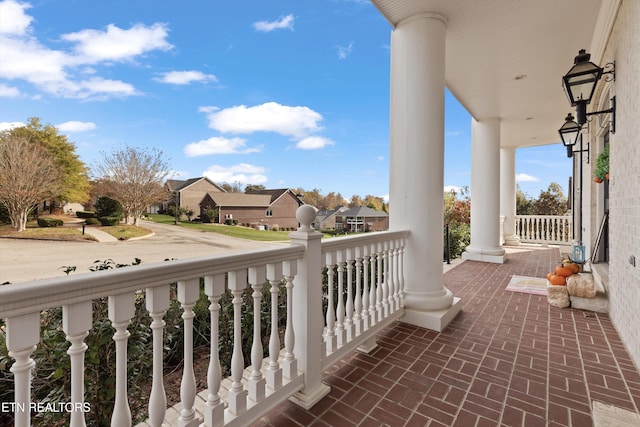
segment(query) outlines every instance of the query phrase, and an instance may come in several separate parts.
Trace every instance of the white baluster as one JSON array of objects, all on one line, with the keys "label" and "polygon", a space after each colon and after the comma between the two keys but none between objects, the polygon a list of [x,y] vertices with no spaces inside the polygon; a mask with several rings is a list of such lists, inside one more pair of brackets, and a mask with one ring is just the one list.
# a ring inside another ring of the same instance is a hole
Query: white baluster
[{"label": "white baluster", "polygon": [[293,316],[292,312],[293,308],[293,290],[294,286],[293,282],[294,278],[297,273],[297,261],[285,261],[283,264],[283,275],[285,275],[287,295],[287,315],[285,333],[285,354],[282,364],[284,377],[288,379],[292,379],[297,377],[297,361],[294,354],[295,338],[293,324]]},{"label": "white baluster", "polygon": [[183,372],[180,390],[180,394],[182,406],[181,414],[178,420],[178,426],[183,427],[195,427],[199,425],[200,421],[196,416],[196,412],[194,406],[196,394],[196,387],[193,363],[193,323],[194,315],[193,308],[198,300],[200,295],[200,291],[199,278],[178,281],[178,300],[181,304],[183,311],[182,315],[184,328]]},{"label": "white baluster", "polygon": [[66,338],[71,344],[66,353],[70,356],[71,374],[71,401],[74,409],[70,414],[70,427],[84,427],[86,424],[83,410],[78,409],[83,408],[84,402],[84,356],[87,349],[84,339],[87,337],[92,326],[92,301],[63,306],[63,330],[66,334]]},{"label": "white baluster", "polygon": [[270,361],[266,373],[266,385],[272,390],[279,390],[282,386],[282,371],[278,361],[280,350],[279,325],[279,314],[278,310],[279,288],[282,278],[282,263],[273,263],[267,265],[267,278],[270,284],[271,300],[271,330],[269,342],[269,355]]},{"label": "white baluster", "polygon": [[355,312],[354,315],[353,322],[355,326],[355,332],[356,336],[360,335],[363,331],[362,303],[361,284],[362,276],[361,272],[362,264],[362,248],[359,246],[355,248],[355,297],[354,308]]},{"label": "white baluster", "polygon": [[362,308],[363,330],[368,330],[371,326],[371,318],[369,310],[370,300],[368,287],[369,283],[369,245],[362,246],[362,256],[363,254],[362,263],[363,277],[362,284],[363,282],[362,295],[363,306]]},{"label": "white baluster", "polygon": [[263,349],[261,327],[261,311],[262,291],[266,278],[265,266],[259,267],[250,267],[248,271],[249,275],[249,282],[253,289],[252,298],[253,296],[254,322],[253,339],[251,351],[251,356],[252,368],[248,388],[248,396],[255,402],[259,402],[265,398],[265,386],[266,382],[262,374]]},{"label": "white baluster", "polygon": [[347,247],[346,252],[346,265],[347,269],[346,292],[345,322],[345,329],[347,337],[346,336],[347,341],[351,341],[354,337],[354,327],[353,316],[354,312],[353,295],[353,262],[352,249]]},{"label": "white baluster", "polygon": [[27,427],[31,425],[30,413],[31,379],[32,370],[36,365],[31,356],[40,340],[40,313],[36,312],[14,317],[7,318],[6,323],[6,344],[9,356],[15,360],[10,369],[14,376],[15,427]]},{"label": "white baluster", "polygon": [[400,306],[404,308],[404,275],[403,270],[404,272],[404,256],[405,238],[401,238],[399,244],[400,244],[399,253],[398,273],[399,279],[399,286]]},{"label": "white baluster", "polygon": [[377,308],[376,304],[377,300],[376,277],[376,269],[375,265],[376,261],[376,245],[371,243],[370,248],[370,260],[369,264],[370,270],[370,284],[369,295],[370,303],[369,307],[370,317],[370,323],[373,327],[379,321],[377,313]]},{"label": "white baluster", "polygon": [[206,276],[204,280],[205,288],[205,292],[210,302],[209,308],[211,329],[210,336],[210,358],[207,376],[207,383],[208,391],[207,400],[204,407],[204,425],[207,427],[218,427],[224,425],[224,404],[221,399],[219,393],[221,381],[221,368],[219,358],[219,312],[220,308],[219,301],[225,290],[225,274],[219,274],[214,276]]},{"label": "white baluster", "polygon": [[338,344],[338,346],[343,346],[346,342],[345,317],[344,290],[344,266],[345,262],[344,257],[344,253],[341,249],[336,252],[337,257],[336,261],[337,265],[338,289],[337,294],[336,323],[336,333]]},{"label": "white baluster", "polygon": [[390,261],[390,257],[389,242],[385,241],[384,243],[379,243],[382,249],[383,261],[383,284],[382,288],[383,294],[383,298],[382,302],[383,306],[384,318],[388,317],[390,313],[390,304],[389,304],[391,295],[390,294],[391,286]]},{"label": "white baluster", "polygon": [[170,300],[170,285],[164,285],[158,287],[146,289],[146,307],[152,320],[151,326],[153,337],[153,365],[152,386],[149,401],[149,421],[152,427],[161,427],[165,417],[167,402],[163,378],[163,366],[164,332],[165,322],[163,319],[169,306]]},{"label": "white baluster", "polygon": [[390,242],[391,267],[392,279],[391,281],[392,285],[390,289],[391,294],[390,299],[391,311],[393,312],[397,311],[400,307],[399,291],[398,278],[398,256],[399,250],[397,246],[397,239]]},{"label": "white baluster", "polygon": [[247,391],[243,389],[242,378],[244,367],[244,358],[242,348],[242,326],[241,328],[242,316],[241,310],[242,302],[242,293],[246,286],[247,278],[247,274],[246,270],[235,271],[229,272],[229,288],[233,294],[232,305],[233,303],[234,318],[233,322],[234,328],[234,336],[233,349],[231,363],[231,370],[232,386],[228,393],[228,405],[229,412],[233,415],[240,415],[246,411],[247,403]]},{"label": "white baluster", "polygon": [[334,291],[334,252],[327,252],[326,255],[328,290],[327,298],[328,298],[326,318],[326,326],[327,326],[325,334],[326,352],[331,353],[337,349],[337,338],[335,332],[335,326],[336,316],[335,312]]},{"label": "white baluster", "polygon": [[130,334],[127,327],[135,312],[135,295],[132,293],[127,293],[108,297],[108,308],[109,318],[116,331],[112,337],[115,342],[116,352],[116,379],[115,402],[111,422],[111,427],[122,427],[131,426],[131,413],[127,393],[127,344]]},{"label": "white baluster", "polygon": [[377,269],[376,303],[377,319],[379,322],[385,318],[384,307],[382,302],[384,294],[383,286],[385,281],[383,275],[384,254],[382,251],[382,244],[378,244],[377,247],[376,257]]}]

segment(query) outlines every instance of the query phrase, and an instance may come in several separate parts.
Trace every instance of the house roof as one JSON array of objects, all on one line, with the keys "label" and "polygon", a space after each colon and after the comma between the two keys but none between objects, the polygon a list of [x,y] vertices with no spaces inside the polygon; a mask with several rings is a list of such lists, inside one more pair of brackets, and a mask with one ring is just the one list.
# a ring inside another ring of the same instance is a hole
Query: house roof
[{"label": "house roof", "polygon": [[303,204],[298,197],[291,189],[285,188],[283,189],[269,189],[252,191],[245,194],[260,195],[270,195],[271,199],[270,203],[273,203],[279,198],[288,192],[292,192],[290,193],[299,200],[299,204]]},{"label": "house roof", "polygon": [[366,217],[370,218],[375,217],[386,217],[389,215],[382,211],[378,211],[368,207],[364,206],[357,206],[345,211],[340,213],[340,216],[347,217]]},{"label": "house roof", "polygon": [[321,221],[321,222],[326,220],[335,215],[339,212],[343,212],[348,210],[349,209],[343,206],[340,206],[329,210],[325,209],[317,211],[316,216],[317,220]]},{"label": "house roof", "polygon": [[170,179],[165,182],[167,189],[172,192],[181,191],[193,184],[202,180],[205,180],[220,190],[224,192],[225,190],[220,187],[206,177],[199,177],[197,178],[193,178],[185,180],[174,180]]},{"label": "house roof", "polygon": [[267,194],[257,194],[235,193],[222,193],[212,192],[207,195],[214,201],[217,206],[224,207],[263,207],[265,208],[271,205],[271,195]]}]

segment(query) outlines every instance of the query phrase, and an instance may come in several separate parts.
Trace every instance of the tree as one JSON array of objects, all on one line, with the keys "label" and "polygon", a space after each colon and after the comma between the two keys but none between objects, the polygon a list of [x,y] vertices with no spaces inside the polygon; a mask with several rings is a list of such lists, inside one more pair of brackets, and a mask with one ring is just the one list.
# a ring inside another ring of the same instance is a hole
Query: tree
[{"label": "tree", "polygon": [[258,184],[247,184],[245,187],[244,192],[247,193],[266,190],[266,188],[264,185]]},{"label": "tree", "polygon": [[516,191],[516,215],[533,215],[533,207],[534,201],[526,194],[522,190],[518,184]]},{"label": "tree", "polygon": [[351,208],[361,206],[364,204],[360,196],[353,194],[351,198],[349,203],[349,207]]},{"label": "tree", "polygon": [[324,198],[322,202],[323,205],[326,206],[326,209],[333,209],[340,206],[343,206],[345,203],[344,197],[339,193],[329,192]]},{"label": "tree", "polygon": [[554,182],[552,182],[548,187],[546,191],[541,191],[538,199],[533,202],[533,215],[564,215],[567,210],[567,200],[563,193],[560,185]]},{"label": "tree", "polygon": [[315,207],[319,209],[325,209],[321,202],[323,198],[322,194],[321,194],[319,189],[315,188],[310,191],[304,191],[302,199],[304,203],[308,204]]},{"label": "tree", "polygon": [[94,205],[95,213],[98,218],[103,217],[115,217],[119,219],[122,219],[124,215],[123,211],[123,207],[119,201],[106,196],[100,196]]},{"label": "tree", "polygon": [[42,146],[33,143],[26,135],[18,135],[5,131],[0,134],[0,203],[6,207],[13,227],[19,232],[25,231],[28,216],[37,206],[41,201],[60,193],[60,172],[54,158]]},{"label": "tree", "polygon": [[232,184],[225,182],[221,184],[220,185],[221,188],[230,193],[242,193],[242,184],[238,181],[236,181]]},{"label": "tree", "polygon": [[46,150],[52,158],[58,172],[57,176],[60,181],[56,192],[52,193],[49,197],[53,203],[50,204],[51,208],[63,201],[85,203],[89,198],[90,185],[87,168],[75,152],[75,144],[69,141],[66,136],[58,134],[57,128],[49,124],[43,125],[37,117],[28,118],[27,126],[15,128],[9,131],[10,135],[24,138]]},{"label": "tree", "polygon": [[383,198],[371,195],[367,195],[364,200],[363,202],[364,206],[366,206],[370,208],[378,211],[382,211],[384,206],[384,202]]},{"label": "tree", "polygon": [[162,184],[169,171],[168,163],[164,160],[162,152],[156,149],[151,150],[140,148],[125,146],[125,148],[116,150],[110,154],[102,153],[102,162],[95,168],[105,181],[105,188],[109,196],[117,200],[122,204],[125,215],[125,220],[128,224],[132,217],[134,225],[138,225],[138,221],[149,205],[167,200],[167,194]]}]

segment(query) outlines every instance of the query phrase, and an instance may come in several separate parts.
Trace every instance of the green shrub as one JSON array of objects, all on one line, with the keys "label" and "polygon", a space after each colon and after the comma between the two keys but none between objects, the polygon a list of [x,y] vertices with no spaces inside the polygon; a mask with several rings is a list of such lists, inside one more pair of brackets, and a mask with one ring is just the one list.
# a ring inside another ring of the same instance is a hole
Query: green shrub
[{"label": "green shrub", "polygon": [[39,227],[56,227],[61,226],[63,225],[63,221],[59,219],[47,218],[38,218],[37,221]]},{"label": "green shrub", "polygon": [[96,218],[88,218],[85,220],[85,224],[88,225],[97,225],[101,224],[100,220],[99,220]]},{"label": "green shrub", "polygon": [[[470,224],[453,222],[449,224],[450,240],[450,255],[451,259],[455,259],[461,256],[461,255],[470,243]],[[446,259],[446,230],[444,233],[444,259]]]},{"label": "green shrub", "polygon": [[97,216],[95,212],[89,211],[78,211],[77,210],[76,215],[78,218],[97,218]]},{"label": "green shrub", "polygon": [[99,220],[102,226],[115,226],[119,224],[120,222],[120,218],[116,217],[107,216],[105,217],[100,217]]},{"label": "green shrub", "polygon": [[121,220],[124,216],[124,213],[122,205],[119,201],[105,196],[100,196],[97,200],[94,206],[97,218],[106,217],[117,217]]}]

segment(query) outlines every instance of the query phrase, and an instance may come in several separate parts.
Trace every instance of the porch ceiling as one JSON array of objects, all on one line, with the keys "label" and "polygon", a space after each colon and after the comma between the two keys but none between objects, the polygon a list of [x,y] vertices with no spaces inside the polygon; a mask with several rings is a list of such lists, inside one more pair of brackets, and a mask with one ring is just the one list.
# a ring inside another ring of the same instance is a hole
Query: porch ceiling
[{"label": "porch ceiling", "polygon": [[446,42],[446,83],[450,91],[470,113],[476,119],[498,118],[502,120],[502,146],[528,146],[560,143],[557,131],[567,113],[572,111],[561,85],[561,78],[570,68],[579,49],[583,48],[592,51],[594,35],[602,0],[538,0],[532,1],[496,0],[370,0],[394,27],[405,18],[420,13],[438,13],[447,19]]}]

